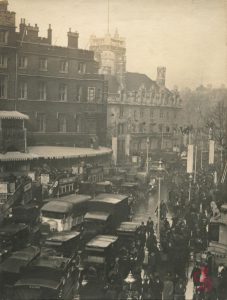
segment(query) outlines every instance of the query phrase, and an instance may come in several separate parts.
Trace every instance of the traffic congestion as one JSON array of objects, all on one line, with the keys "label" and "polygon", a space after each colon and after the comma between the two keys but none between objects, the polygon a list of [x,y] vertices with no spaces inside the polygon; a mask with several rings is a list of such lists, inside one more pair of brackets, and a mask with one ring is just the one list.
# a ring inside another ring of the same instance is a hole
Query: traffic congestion
[{"label": "traffic congestion", "polygon": [[[167,171],[161,174],[159,169],[148,174],[138,171],[133,173],[128,170],[113,168],[104,172],[102,167],[96,166],[99,175],[97,182],[88,181],[88,173],[82,178],[72,181],[72,175],[59,176],[61,184],[51,184],[38,194],[37,182],[33,198],[27,205],[14,205],[0,229],[1,253],[0,273],[1,279],[1,300],[85,299],[117,299],[188,300],[189,281],[193,283],[191,294],[194,300],[225,300],[227,293],[226,284],[227,280],[226,257],[215,255],[217,245],[227,247],[222,225],[226,217],[227,208],[221,193],[214,184],[212,173],[206,172],[198,172],[196,181],[189,181],[184,167],[176,169],[165,164]],[[52,182],[56,183],[56,175]],[[66,177],[70,180],[61,180]],[[164,163],[160,161],[160,167]],[[26,183],[28,178],[23,179]]]}]

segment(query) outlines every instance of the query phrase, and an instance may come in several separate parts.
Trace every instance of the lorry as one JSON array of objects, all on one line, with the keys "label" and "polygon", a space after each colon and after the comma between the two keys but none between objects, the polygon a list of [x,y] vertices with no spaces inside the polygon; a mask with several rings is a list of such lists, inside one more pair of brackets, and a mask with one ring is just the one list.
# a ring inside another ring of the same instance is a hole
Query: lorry
[{"label": "lorry", "polygon": [[105,194],[100,194],[94,199],[89,202],[88,211],[84,216],[83,231],[84,237],[86,240],[93,237],[98,234],[109,234],[113,232],[119,224],[123,221],[127,221],[130,214],[130,210],[128,202],[128,196],[124,195],[114,194],[109,194],[103,193]]}]

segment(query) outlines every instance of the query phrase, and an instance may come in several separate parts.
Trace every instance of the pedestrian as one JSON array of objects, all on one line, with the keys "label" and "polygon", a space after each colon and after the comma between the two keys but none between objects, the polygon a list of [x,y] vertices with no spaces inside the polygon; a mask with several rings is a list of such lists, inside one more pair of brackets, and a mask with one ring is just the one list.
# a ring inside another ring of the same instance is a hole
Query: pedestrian
[{"label": "pedestrian", "polygon": [[176,283],[175,282],[174,291],[174,300],[185,300],[186,285],[183,279],[181,278],[180,277]]},{"label": "pedestrian", "polygon": [[154,282],[153,280],[153,285],[154,299],[157,300],[162,300],[163,287],[163,283],[160,278],[158,273],[155,273]]},{"label": "pedestrian", "polygon": [[200,284],[201,269],[198,262],[196,261],[195,265],[192,270],[190,278],[193,280],[194,287],[195,291],[196,289],[201,283]]},{"label": "pedestrian", "polygon": [[154,234],[154,227],[153,229],[154,224],[150,216],[147,221],[146,228],[146,229],[148,236]]},{"label": "pedestrian", "polygon": [[163,288],[163,300],[173,300],[174,294],[174,287],[173,280],[171,276],[171,274],[172,273],[168,272],[166,278],[164,279]]}]

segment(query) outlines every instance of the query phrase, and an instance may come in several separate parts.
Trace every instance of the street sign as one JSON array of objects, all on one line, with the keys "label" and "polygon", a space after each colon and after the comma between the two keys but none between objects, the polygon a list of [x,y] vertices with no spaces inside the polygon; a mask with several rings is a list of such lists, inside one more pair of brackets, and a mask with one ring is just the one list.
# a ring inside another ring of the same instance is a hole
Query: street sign
[{"label": "street sign", "polygon": [[187,160],[187,173],[193,173],[193,152],[194,148],[193,150],[193,145],[188,145]]}]

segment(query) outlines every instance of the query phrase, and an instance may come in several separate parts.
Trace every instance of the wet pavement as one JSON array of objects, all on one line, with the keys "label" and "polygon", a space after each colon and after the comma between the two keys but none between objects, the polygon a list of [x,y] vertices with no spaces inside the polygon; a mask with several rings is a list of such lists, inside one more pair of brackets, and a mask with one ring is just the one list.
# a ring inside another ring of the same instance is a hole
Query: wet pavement
[{"label": "wet pavement", "polygon": [[[142,222],[143,220],[146,224],[147,219],[150,217],[151,217],[155,224],[157,221],[155,211],[157,207],[158,201],[158,188],[149,198],[146,202],[146,199],[145,202],[140,204],[136,210],[133,219],[133,221],[138,222]],[[166,184],[162,182],[161,183],[161,200],[167,201],[168,193],[168,189]]]}]

